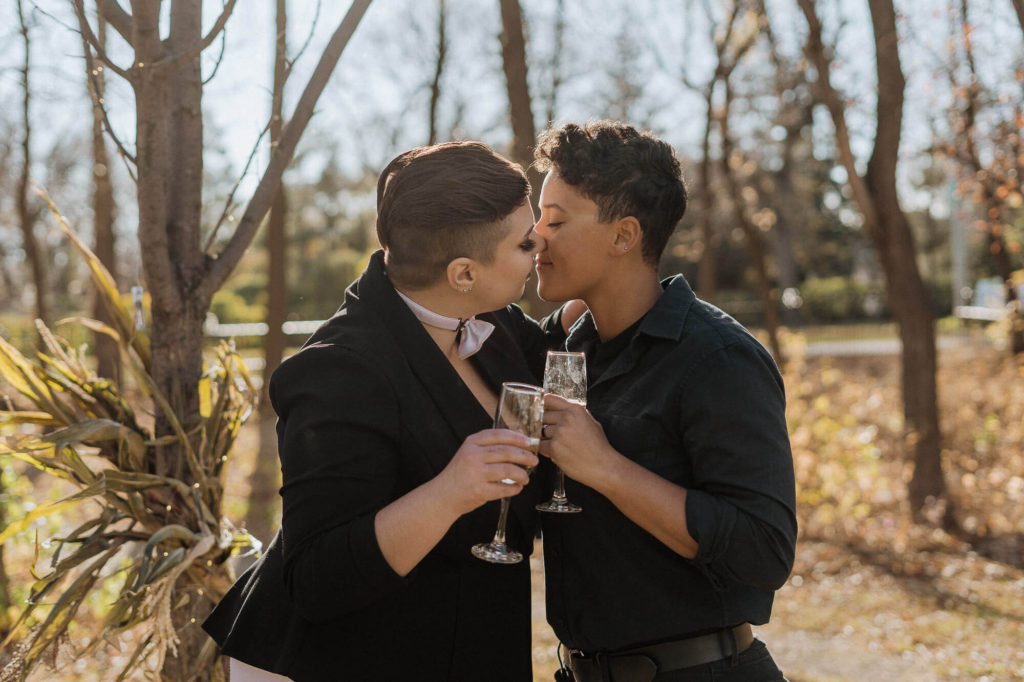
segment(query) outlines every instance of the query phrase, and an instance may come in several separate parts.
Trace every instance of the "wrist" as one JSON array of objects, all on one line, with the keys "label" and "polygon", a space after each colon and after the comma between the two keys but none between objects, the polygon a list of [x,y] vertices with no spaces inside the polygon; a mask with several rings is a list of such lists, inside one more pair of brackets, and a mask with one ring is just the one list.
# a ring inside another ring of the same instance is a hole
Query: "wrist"
[{"label": "wrist", "polygon": [[421,488],[431,501],[431,506],[435,511],[436,517],[450,526],[461,516],[471,510],[464,509],[457,490],[453,490],[444,479],[444,472],[423,484]]},{"label": "wrist", "polygon": [[620,483],[625,480],[628,467],[634,463],[612,447],[609,443],[604,446],[605,452],[599,460],[601,464],[595,471],[593,481],[587,484],[601,494],[611,499]]}]

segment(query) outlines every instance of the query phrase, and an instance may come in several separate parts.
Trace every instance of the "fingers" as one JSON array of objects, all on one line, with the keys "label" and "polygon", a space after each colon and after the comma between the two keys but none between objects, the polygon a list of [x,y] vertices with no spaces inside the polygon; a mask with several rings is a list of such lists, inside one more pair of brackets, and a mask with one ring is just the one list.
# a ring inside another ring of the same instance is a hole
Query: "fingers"
[{"label": "fingers", "polygon": [[487,464],[495,464],[508,463],[528,468],[538,465],[538,457],[532,452],[509,446],[490,446],[483,450],[483,461]]},{"label": "fingers", "polygon": [[[488,470],[488,478],[490,483],[499,483],[503,485],[515,485],[524,486],[529,483],[529,475],[526,470],[518,466],[510,464],[501,464],[497,465],[491,465]],[[505,491],[506,496],[509,491]]]},{"label": "fingers", "polygon": [[572,408],[579,405],[556,394],[550,393],[546,393],[544,397],[544,401],[545,421],[547,421],[547,416],[549,412],[558,412]]},{"label": "fingers", "polygon": [[493,446],[512,446],[524,449],[529,449],[532,440],[524,434],[520,432],[508,429],[487,429],[473,434],[466,438],[466,442],[482,447]]}]

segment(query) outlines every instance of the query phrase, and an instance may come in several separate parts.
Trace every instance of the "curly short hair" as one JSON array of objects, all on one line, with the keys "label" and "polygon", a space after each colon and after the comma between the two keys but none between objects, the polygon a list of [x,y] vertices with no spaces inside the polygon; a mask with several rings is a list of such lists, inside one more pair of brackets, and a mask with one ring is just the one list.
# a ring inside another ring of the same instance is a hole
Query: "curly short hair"
[{"label": "curly short hair", "polygon": [[679,161],[672,147],[651,134],[618,121],[601,120],[588,122],[582,126],[570,123],[558,128],[550,128],[540,134],[535,151],[536,167],[543,172],[554,170],[560,178],[598,206],[598,219],[606,222],[630,216],[637,218],[643,232],[643,257],[648,263],[657,264],[670,236],[685,213],[687,194]]},{"label": "curly short hair", "polygon": [[411,289],[425,288],[442,277],[448,264],[457,257],[469,257],[488,264],[493,260],[496,246],[503,236],[502,221],[529,199],[531,187],[521,167],[496,153],[485,144],[473,141],[444,143],[414,148],[393,159],[379,176],[377,188],[377,237],[385,251],[388,274],[393,283]]}]

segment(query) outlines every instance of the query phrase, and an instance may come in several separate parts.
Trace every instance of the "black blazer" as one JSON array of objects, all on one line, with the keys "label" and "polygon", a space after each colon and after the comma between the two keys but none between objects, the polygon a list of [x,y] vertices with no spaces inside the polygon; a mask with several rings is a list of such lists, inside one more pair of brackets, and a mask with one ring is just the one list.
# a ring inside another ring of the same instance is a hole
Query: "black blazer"
[{"label": "black blazer", "polygon": [[[299,680],[505,680],[521,682],[532,680],[529,564],[494,565],[472,557],[470,546],[491,539],[499,513],[496,501],[460,518],[439,543],[407,577],[399,577],[382,557],[373,528],[376,511],[441,472],[467,435],[492,426],[492,421],[385,277],[382,252],[376,252],[361,277],[347,289],[343,306],[271,377],[270,396],[278,416],[277,430],[283,478],[283,526],[258,562],[244,572],[203,625],[228,656]],[[496,392],[502,381],[536,382],[543,364],[544,337],[537,325],[514,306],[482,316],[497,327],[473,362]],[[526,554],[532,550],[535,516],[532,506],[545,491],[536,482],[513,499],[508,533],[511,545]]]}]

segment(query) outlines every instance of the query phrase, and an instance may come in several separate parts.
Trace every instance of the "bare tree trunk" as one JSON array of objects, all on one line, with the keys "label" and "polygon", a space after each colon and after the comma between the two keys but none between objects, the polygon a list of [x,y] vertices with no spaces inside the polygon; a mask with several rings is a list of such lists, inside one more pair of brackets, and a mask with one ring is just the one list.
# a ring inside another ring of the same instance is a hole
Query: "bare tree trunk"
[{"label": "bare tree trunk", "polygon": [[[86,77],[92,103],[93,113],[92,140],[94,186],[93,197],[94,252],[110,273],[117,279],[116,247],[114,229],[114,201],[110,162],[103,131],[103,104],[105,77],[101,68],[95,73],[89,73],[91,60],[86,59]],[[120,384],[120,363],[117,343],[105,334],[94,333],[97,358],[97,374]],[[112,320],[99,295],[94,293],[92,308],[94,318],[112,326]],[[100,16],[97,27],[97,40],[104,50],[106,45],[106,23]],[[83,49],[90,50],[88,44],[83,41]]]},{"label": "bare tree trunk", "polygon": [[840,96],[829,81],[830,60],[821,41],[821,27],[811,0],[798,0],[810,28],[805,52],[817,71],[819,94],[831,113],[836,130],[837,150],[848,175],[853,196],[860,207],[883,268],[889,305],[897,322],[902,343],[902,383],[907,447],[914,463],[914,471],[908,487],[909,500],[915,519],[924,520],[929,509],[943,511],[941,522],[949,527],[955,522],[941,466],[941,443],[936,380],[936,350],[932,304],[918,270],[915,246],[909,224],[899,204],[896,188],[896,176],[905,83],[899,59],[893,0],[869,0],[875,41],[878,84],[877,134],[866,174],[862,177],[857,173]]},{"label": "bare tree trunk", "polygon": [[[784,125],[785,137],[782,142],[781,169],[771,174],[775,186],[769,194],[775,207],[776,221],[773,227],[773,252],[777,277],[777,284],[780,291],[799,288],[800,278],[796,259],[792,227],[797,222],[793,217],[792,203],[796,200],[796,186],[793,180],[795,170],[794,151],[802,130],[813,124],[813,109],[797,101],[782,109],[778,121]],[[774,80],[776,96],[780,103],[785,102],[784,93],[795,85],[800,77],[799,70],[784,61],[777,48],[776,38],[763,0],[757,0],[756,7],[761,16],[763,32],[767,42],[772,63],[775,67]],[[802,322],[799,307],[783,306],[781,313],[781,323],[792,327]],[[790,120],[785,119],[794,111],[798,114]]]},{"label": "bare tree trunk", "polygon": [[[271,540],[279,507],[277,496],[280,478],[274,410],[270,403],[268,390],[271,376],[282,360],[287,340],[282,328],[286,315],[287,280],[286,197],[283,181],[270,209],[267,226],[268,282],[267,334],[264,339],[264,378],[259,410],[260,430],[260,447],[255,467],[249,479],[248,527],[251,533],[266,544]],[[278,144],[283,126],[283,96],[287,70],[287,0],[276,0],[276,31],[270,135],[272,145]]]},{"label": "bare tree trunk", "polygon": [[438,0],[438,42],[434,76],[430,85],[429,126],[428,144],[432,145],[438,142],[438,109],[441,92],[440,84],[444,71],[447,53],[446,18],[446,0]]},{"label": "bare tree trunk", "polygon": [[[140,246],[144,276],[152,302],[151,373],[157,389],[173,409],[173,420],[157,405],[155,430],[158,437],[175,434],[174,421],[187,429],[199,416],[199,382],[202,371],[202,324],[214,293],[222,286],[249,245],[278,192],[280,180],[338,60],[371,1],[355,0],[329,41],[271,155],[265,170],[235,229],[217,254],[207,249],[215,244],[216,227],[204,246],[200,237],[203,144],[201,55],[222,32],[238,0],[228,0],[212,28],[203,35],[201,2],[172,2],[166,39],[161,39],[161,4],[145,0],[132,0],[129,14],[114,0],[100,0],[99,10],[133,50],[131,67],[119,68],[101,49],[88,21],[83,0],[72,0],[82,34],[98,52],[98,58],[129,82],[135,94],[136,154],[132,159],[117,139],[120,150],[136,164]],[[174,610],[173,620],[180,639],[176,656],[167,658],[161,675],[174,680],[208,679],[212,657],[200,655],[208,639],[199,626],[213,606],[214,589],[202,589],[205,584],[231,584],[223,551],[217,557],[182,575],[175,589],[178,595],[187,595],[184,605]],[[196,486],[215,518],[219,518],[221,498],[216,486],[204,485],[206,464],[195,461],[196,448],[177,441],[156,451],[151,471]],[[167,521],[198,530],[201,522],[168,504]]]},{"label": "bare tree trunk", "polygon": [[[714,110],[714,96],[718,82],[723,82],[728,94],[729,78],[743,56],[752,46],[758,35],[756,31],[750,33],[743,42],[733,45],[733,39],[737,20],[744,9],[738,2],[728,14],[724,28],[716,25],[709,8],[705,6],[715,49],[714,71],[702,91],[706,108],[706,120],[702,140],[702,157],[699,169],[699,179],[701,211],[699,218],[703,244],[703,252],[697,276],[697,288],[702,298],[713,303],[717,292],[717,266],[718,240],[714,230],[713,217],[714,198],[713,194],[711,148],[711,131],[717,118],[728,117],[728,110],[720,114]],[[728,175],[726,143],[723,139],[722,146],[722,167]],[[727,121],[720,121],[720,126],[727,126]]]},{"label": "bare tree trunk", "polygon": [[1012,0],[1012,3],[1016,12],[1022,31],[1024,31],[1024,0]]},{"label": "bare tree trunk", "polygon": [[21,71],[23,92],[22,111],[23,124],[22,155],[22,163],[16,190],[16,209],[23,240],[23,245],[29,265],[35,291],[35,316],[47,323],[51,320],[47,302],[47,288],[46,267],[43,261],[42,247],[36,237],[34,227],[36,216],[29,206],[29,186],[32,162],[30,104],[31,99],[30,80],[30,34],[24,13],[22,0],[17,0],[17,10],[25,54]]},{"label": "bare tree trunk", "polygon": [[729,117],[731,108],[732,90],[727,75],[725,81],[725,102],[719,121],[722,150],[720,166],[733,209],[734,218],[744,234],[747,247],[757,278],[759,295],[764,313],[765,330],[769,338],[769,346],[777,364],[782,365],[784,361],[778,335],[778,309],[767,267],[765,249],[757,228],[752,222],[746,210],[743,194],[733,166],[733,161],[738,153],[734,149],[729,128]]},{"label": "bare tree trunk", "polygon": [[698,195],[700,206],[698,218],[703,247],[697,275],[697,289],[702,299],[713,303],[717,294],[717,273],[718,239],[715,232],[713,216],[714,206],[711,153],[711,132],[715,118],[713,103],[713,93],[716,80],[713,79],[705,88],[706,117],[705,126],[702,137],[702,154],[698,169]]},{"label": "bare tree trunk", "polygon": [[[513,135],[511,154],[513,160],[522,165],[533,189],[532,202],[536,213],[543,178],[533,164],[533,151],[536,135],[527,75],[527,66],[522,11],[518,0],[500,0],[503,31],[500,36],[502,48],[503,64],[510,106],[510,118]],[[531,274],[531,279],[526,289],[526,305],[529,313],[536,317],[551,311],[555,306],[540,299],[536,292],[535,274]]]},{"label": "bare tree trunk", "polygon": [[547,101],[545,121],[548,125],[552,125],[556,117],[558,96],[562,81],[562,54],[564,45],[565,25],[565,0],[556,0],[556,17],[553,29],[553,47],[550,68],[550,84]]}]

